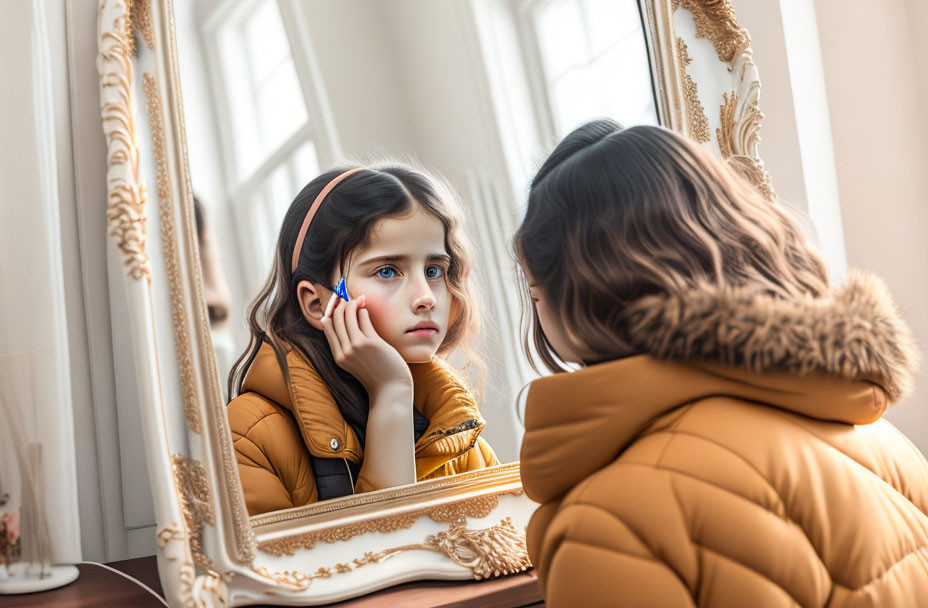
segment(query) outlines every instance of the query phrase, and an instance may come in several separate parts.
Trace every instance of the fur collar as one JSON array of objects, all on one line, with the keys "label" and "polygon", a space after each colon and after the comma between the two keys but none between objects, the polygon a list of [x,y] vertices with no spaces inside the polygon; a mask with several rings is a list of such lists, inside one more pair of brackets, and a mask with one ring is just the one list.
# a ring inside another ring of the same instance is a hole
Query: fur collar
[{"label": "fur collar", "polygon": [[852,271],[846,284],[830,291],[821,298],[804,297],[781,299],[740,288],[703,285],[680,296],[653,296],[644,298],[630,305],[625,315],[630,343],[641,351],[663,360],[697,360],[715,362],[757,372],[784,371],[803,376],[815,372],[846,378],[869,380],[883,387],[891,401],[897,401],[912,392],[920,357],[909,328],[901,318],[883,281],[872,273]]}]

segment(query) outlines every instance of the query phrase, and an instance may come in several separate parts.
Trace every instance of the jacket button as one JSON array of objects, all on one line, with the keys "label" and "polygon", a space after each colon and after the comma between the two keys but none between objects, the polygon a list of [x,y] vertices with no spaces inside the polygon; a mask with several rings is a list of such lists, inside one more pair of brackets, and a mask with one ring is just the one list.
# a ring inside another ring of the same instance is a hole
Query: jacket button
[{"label": "jacket button", "polygon": [[330,446],[333,451],[337,451],[339,448],[339,444],[340,446],[338,439],[333,437],[330,441]]}]

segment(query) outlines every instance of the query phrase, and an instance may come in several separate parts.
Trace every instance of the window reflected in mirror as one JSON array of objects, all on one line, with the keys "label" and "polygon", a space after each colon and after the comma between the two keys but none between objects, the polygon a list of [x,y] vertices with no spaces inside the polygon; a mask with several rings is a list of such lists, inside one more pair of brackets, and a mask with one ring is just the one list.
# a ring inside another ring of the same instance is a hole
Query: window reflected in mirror
[{"label": "window reflected in mirror", "polygon": [[[462,443],[458,457],[484,442],[492,455],[483,464],[517,461],[522,429],[515,402],[520,391],[535,375],[522,352],[519,328],[522,312],[514,286],[518,279],[508,242],[521,214],[528,179],[559,138],[583,121],[605,115],[627,124],[658,124],[658,114],[640,8],[635,0],[459,0],[444,2],[409,0],[176,0],[174,8],[192,187],[198,201],[204,286],[211,315],[216,359],[224,390],[230,370],[250,344],[245,311],[268,280],[282,223],[297,194],[318,175],[335,167],[397,161],[435,176],[461,209],[476,253],[474,275],[480,296],[474,303],[485,323],[473,346],[487,370],[483,374],[460,347],[441,358],[472,393],[485,427]],[[298,442],[312,454],[313,429],[302,426],[298,415],[284,407]],[[356,483],[362,460],[337,464]],[[463,419],[443,432],[463,438],[471,423]],[[267,453],[248,454],[240,440],[240,460],[267,458]],[[318,483],[324,470],[303,471]],[[324,500],[318,492],[299,500]],[[340,416],[344,406],[333,398]]]}]

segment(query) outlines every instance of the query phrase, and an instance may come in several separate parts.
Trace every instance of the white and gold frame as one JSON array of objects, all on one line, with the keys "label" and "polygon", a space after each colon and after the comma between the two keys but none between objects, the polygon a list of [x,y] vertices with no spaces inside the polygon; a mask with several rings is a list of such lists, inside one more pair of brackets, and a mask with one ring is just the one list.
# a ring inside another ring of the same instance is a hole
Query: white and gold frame
[{"label": "white and gold frame", "polygon": [[[198,606],[256,603],[305,604],[327,603],[406,581],[423,578],[479,579],[521,572],[530,567],[525,547],[525,527],[535,506],[522,492],[517,463],[250,518],[245,508],[202,293],[171,0],[101,0],[98,25],[101,109],[107,144],[109,254],[125,268],[123,287],[130,311],[128,327],[157,526],[158,565],[164,590],[171,605]],[[730,3],[723,0],[641,0],[661,123],[706,145],[723,157],[738,157],[757,185],[773,196],[772,186],[757,153],[761,115],[758,108],[759,83],[747,32],[737,26]],[[139,133],[145,131],[154,190],[154,201],[140,177]],[[136,112],[148,119],[140,126]]]},{"label": "white and gold frame", "polygon": [[647,13],[652,20],[650,30],[661,33],[652,45],[660,48],[655,64],[674,75],[666,80],[672,83],[673,90],[659,95],[659,101],[666,111],[661,122],[705,146],[721,158],[730,160],[771,202],[777,198],[769,175],[759,154],[760,130],[763,117],[759,102],[761,86],[748,31],[738,24],[731,0],[644,0],[653,8]]}]

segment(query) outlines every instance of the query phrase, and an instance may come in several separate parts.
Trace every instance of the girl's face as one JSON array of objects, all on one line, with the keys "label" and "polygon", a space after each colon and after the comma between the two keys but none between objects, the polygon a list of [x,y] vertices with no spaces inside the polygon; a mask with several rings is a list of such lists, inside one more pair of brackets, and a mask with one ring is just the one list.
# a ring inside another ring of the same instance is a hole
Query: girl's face
[{"label": "girl's face", "polygon": [[589,357],[584,354],[585,349],[576,337],[571,334],[565,322],[550,305],[541,288],[536,285],[527,268],[523,264],[523,271],[528,281],[530,295],[537,314],[542,331],[556,354],[563,362],[581,364]]},{"label": "girl's face", "polygon": [[415,202],[409,215],[380,219],[373,227],[369,246],[352,252],[348,265],[349,271],[345,278],[349,295],[352,299],[364,295],[372,324],[379,336],[396,349],[407,363],[428,362],[436,352],[447,334],[451,303],[445,276],[450,262],[445,246],[445,230],[441,221]]}]

